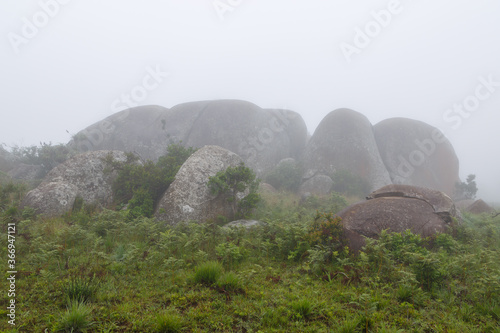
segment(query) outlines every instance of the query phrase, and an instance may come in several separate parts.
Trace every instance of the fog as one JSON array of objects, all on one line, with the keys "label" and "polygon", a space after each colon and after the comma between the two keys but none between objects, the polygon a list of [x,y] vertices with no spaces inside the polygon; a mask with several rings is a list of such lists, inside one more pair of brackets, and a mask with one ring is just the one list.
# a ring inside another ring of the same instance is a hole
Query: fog
[{"label": "fog", "polygon": [[[85,1],[51,0],[29,1],[5,0],[0,3],[0,81],[1,101],[0,144],[26,146],[42,142],[67,143],[75,132],[130,105],[158,104],[167,107],[190,101],[220,99],[243,99],[265,108],[286,108],[301,113],[312,135],[322,118],[334,109],[345,107],[361,112],[374,124],[386,118],[405,117],[424,121],[444,132],[453,145],[460,160],[460,175],[476,174],[480,197],[490,201],[500,201],[500,160],[498,156],[500,105],[500,1],[482,0],[401,1],[293,0],[163,0],[135,1],[129,0]],[[131,100],[126,99],[137,85],[145,87],[146,94]]]}]

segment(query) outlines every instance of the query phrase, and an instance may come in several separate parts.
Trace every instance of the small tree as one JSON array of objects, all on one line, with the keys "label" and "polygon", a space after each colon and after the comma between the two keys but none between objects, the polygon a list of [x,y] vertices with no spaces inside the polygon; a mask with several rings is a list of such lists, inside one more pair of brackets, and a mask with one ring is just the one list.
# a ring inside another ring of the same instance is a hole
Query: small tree
[{"label": "small tree", "polygon": [[467,176],[466,182],[458,182],[455,184],[455,188],[454,199],[456,200],[460,200],[475,199],[477,191],[478,191],[477,185],[475,181],[476,176],[473,174],[471,174]]},{"label": "small tree", "polygon": [[[229,167],[224,171],[220,171],[214,176],[209,178],[208,186],[212,194],[225,196],[228,203],[230,203],[232,211],[234,217],[247,217],[253,208],[255,208],[260,200],[260,196],[257,192],[257,190],[259,183],[253,170],[245,166],[243,162],[239,166],[233,167]],[[248,194],[242,198],[239,197],[248,189]]]}]

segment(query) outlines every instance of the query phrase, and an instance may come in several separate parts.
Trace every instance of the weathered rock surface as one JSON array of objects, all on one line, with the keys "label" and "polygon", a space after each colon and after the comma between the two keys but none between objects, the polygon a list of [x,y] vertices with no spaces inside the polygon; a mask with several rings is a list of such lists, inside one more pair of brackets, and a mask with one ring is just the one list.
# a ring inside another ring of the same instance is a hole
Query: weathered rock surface
[{"label": "weathered rock surface", "polygon": [[113,203],[112,182],[116,174],[103,172],[106,166],[103,160],[110,154],[116,161],[126,161],[126,154],[118,151],[95,151],[77,155],[56,167],[47,174],[43,181],[38,187],[27,194],[22,203],[22,207],[27,206],[34,208],[40,214],[48,216],[56,216],[71,210],[76,197],[81,197],[86,204],[96,204],[104,207],[109,206]]},{"label": "weathered rock surface", "polygon": [[301,186],[299,190],[299,194],[304,195],[302,194],[309,193],[315,195],[323,196],[330,193],[334,183],[331,178],[325,175],[317,175],[305,181]]},{"label": "weathered rock surface", "polygon": [[457,218],[457,211],[454,202],[449,196],[444,193],[439,191],[421,187],[396,184],[392,184],[383,187],[371,193],[366,199],[371,199],[383,197],[398,197],[411,198],[425,201],[433,207],[434,212],[443,218],[447,223],[451,223],[453,217]]},{"label": "weathered rock surface", "polygon": [[452,145],[438,129],[423,122],[404,118],[392,118],[380,122],[373,127],[378,147],[384,163],[388,170],[393,183],[419,186],[431,188],[444,192],[449,195],[453,195],[455,183],[459,181],[459,162]]},{"label": "weathered rock surface", "polygon": [[493,213],[495,212],[495,209],[489,205],[481,199],[474,201],[469,207],[467,207],[466,211],[471,213],[474,214]]},{"label": "weathered rock surface", "polygon": [[193,154],[188,159],[182,166],[176,176],[174,181],[169,187],[159,203],[155,216],[159,220],[165,221],[171,224],[176,224],[183,221],[195,220],[201,222],[205,222],[220,216],[231,217],[233,213],[230,206],[222,196],[217,197],[211,194],[207,185],[209,178],[216,175],[219,171],[223,171],[232,166],[237,166],[243,161],[240,157],[234,153],[226,149],[216,146],[205,146]]},{"label": "weathered rock surface", "polygon": [[318,174],[330,175],[337,170],[347,170],[359,177],[368,181],[373,189],[392,183],[378,150],[371,124],[365,116],[357,112],[347,109],[339,109],[330,113],[324,118],[307,144],[304,162],[306,166],[305,179]]},{"label": "weathered rock surface", "polygon": [[260,221],[254,220],[235,220],[223,226],[226,227],[231,227],[236,228],[241,227],[247,229],[249,229],[253,227],[263,226],[267,224],[265,223]]},{"label": "weathered rock surface", "polygon": [[67,212],[71,211],[76,198],[79,192],[77,187],[73,184],[62,181],[57,182],[45,182],[41,184],[35,189],[29,192],[24,199],[22,205],[33,208],[38,214],[42,214],[48,217],[54,217],[59,216]]},{"label": "weathered rock surface", "polygon": [[261,193],[276,193],[277,191],[273,186],[267,183],[260,183],[259,185],[258,192]]},{"label": "weathered rock surface", "polygon": [[184,146],[201,147],[208,145],[216,145],[234,152],[241,156],[246,164],[260,174],[270,170],[283,158],[299,158],[303,152],[307,138],[307,127],[300,115],[292,111],[263,109],[249,102],[234,100],[215,100],[180,104],[169,109],[156,106],[145,106],[129,109],[115,114],[91,126],[77,134],[69,144],[81,150],[92,150],[107,149],[136,152],[144,159],[155,160],[166,153],[168,143],[181,141]]},{"label": "weathered rock surface", "polygon": [[354,251],[359,251],[365,242],[362,236],[376,238],[383,230],[387,229],[391,232],[403,232],[408,229],[425,237],[430,236],[438,232],[445,232],[452,221],[452,217],[457,217],[458,213],[453,203],[446,194],[436,191],[416,187],[396,185],[390,185],[374,192],[364,201],[351,206],[339,213],[344,225],[346,235],[349,240],[350,246]]}]

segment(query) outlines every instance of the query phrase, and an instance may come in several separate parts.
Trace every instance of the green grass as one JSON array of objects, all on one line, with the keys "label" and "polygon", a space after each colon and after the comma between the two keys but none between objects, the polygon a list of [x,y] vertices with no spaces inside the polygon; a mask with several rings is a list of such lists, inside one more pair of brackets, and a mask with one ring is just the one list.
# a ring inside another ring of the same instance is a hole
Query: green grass
[{"label": "green grass", "polygon": [[194,281],[197,283],[207,285],[214,285],[223,272],[223,266],[219,262],[213,261],[209,261],[201,264],[195,268],[194,277]]},{"label": "green grass", "polygon": [[[494,219],[488,216],[466,216],[465,222],[448,233],[427,239],[408,233],[398,234],[384,233],[379,240],[368,242],[362,253],[355,255],[327,241],[335,233],[335,229],[323,228],[325,234],[317,235],[316,211],[300,205],[292,194],[278,194],[273,198],[267,198],[257,213],[267,224],[250,230],[226,228],[213,224],[188,223],[170,227],[147,218],[129,219],[126,211],[81,212],[52,219],[16,219],[16,270],[17,328],[19,332],[69,331],[108,332],[359,332],[367,329],[371,332],[498,332],[500,328],[500,216]],[[7,292],[0,295],[0,314],[6,318]],[[8,245],[6,237],[0,237],[0,254],[6,259]],[[3,233],[12,216],[5,217],[6,210],[1,212]],[[11,327],[6,320],[1,320],[0,331],[9,331]]]},{"label": "green grass", "polygon": [[90,317],[92,310],[88,305],[83,302],[75,301],[71,301],[65,313],[61,317],[59,321],[57,326],[56,331],[61,332],[82,332],[88,329],[91,325]]}]

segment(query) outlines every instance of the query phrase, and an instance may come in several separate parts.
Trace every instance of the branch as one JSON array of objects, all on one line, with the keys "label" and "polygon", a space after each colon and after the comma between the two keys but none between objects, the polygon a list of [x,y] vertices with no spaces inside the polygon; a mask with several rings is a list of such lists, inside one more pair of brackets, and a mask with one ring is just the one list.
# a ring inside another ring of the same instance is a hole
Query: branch
[{"label": "branch", "polygon": [[500,215],[500,212],[497,213],[493,215],[492,214],[492,218],[494,218]]}]

